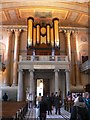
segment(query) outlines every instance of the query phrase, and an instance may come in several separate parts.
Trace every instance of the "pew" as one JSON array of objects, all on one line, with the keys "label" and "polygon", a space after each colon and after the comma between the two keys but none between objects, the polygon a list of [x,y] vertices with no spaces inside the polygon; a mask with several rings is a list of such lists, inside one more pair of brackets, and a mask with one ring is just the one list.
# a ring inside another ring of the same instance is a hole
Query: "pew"
[{"label": "pew", "polygon": [[25,102],[2,102],[2,116],[0,116],[2,119],[0,120],[17,120],[19,118],[23,118],[26,113],[28,109],[28,103],[24,101]]}]

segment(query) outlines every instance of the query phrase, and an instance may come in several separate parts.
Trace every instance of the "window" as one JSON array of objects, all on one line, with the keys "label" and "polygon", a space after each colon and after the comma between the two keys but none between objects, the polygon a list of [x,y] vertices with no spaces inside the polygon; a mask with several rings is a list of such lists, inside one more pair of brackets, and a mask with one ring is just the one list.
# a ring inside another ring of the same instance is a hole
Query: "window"
[{"label": "window", "polygon": [[82,56],[82,63],[83,63],[88,60],[88,56]]}]

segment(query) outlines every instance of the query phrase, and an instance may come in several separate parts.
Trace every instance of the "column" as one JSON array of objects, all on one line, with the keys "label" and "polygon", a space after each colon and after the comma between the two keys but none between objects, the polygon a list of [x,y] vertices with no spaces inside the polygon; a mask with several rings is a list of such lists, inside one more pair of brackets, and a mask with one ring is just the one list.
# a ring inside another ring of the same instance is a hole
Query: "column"
[{"label": "column", "polygon": [[24,92],[23,87],[24,86],[23,83],[23,70],[19,70],[18,73],[18,88],[17,97],[17,101],[23,101],[24,98],[23,93]]},{"label": "column", "polygon": [[59,69],[56,69],[54,70],[55,74],[55,92],[58,92],[59,90],[59,76],[58,75]]},{"label": "column", "polygon": [[66,74],[66,96],[68,93],[69,90],[70,92],[70,74],[69,70],[65,70]]},{"label": "column", "polygon": [[10,77],[10,65],[11,51],[11,44],[12,32],[14,31],[10,30],[7,30],[7,39],[6,52],[6,61],[5,66],[6,68],[4,72],[5,77],[4,78],[3,85],[6,86],[10,84],[9,82],[11,81],[9,81]]},{"label": "column", "polygon": [[66,96],[65,89],[66,91],[65,86],[65,79],[63,79],[61,83],[62,85],[61,86],[62,90],[61,88],[62,92],[62,97],[63,103]]},{"label": "column", "polygon": [[29,70],[30,74],[30,86],[29,91],[31,95],[32,93],[32,98],[34,101],[35,89],[34,76],[34,70]]},{"label": "column", "polygon": [[71,31],[69,30],[64,30],[65,35],[66,35],[67,42],[67,46],[66,50],[67,48],[67,54],[70,62],[71,60],[71,46],[70,39]]},{"label": "column", "polygon": [[73,31],[72,34],[73,32],[73,39],[74,43],[73,41],[74,49],[73,47],[74,51],[74,55],[75,65],[75,73],[76,77],[75,75],[76,79],[76,85],[78,85],[82,84],[81,81],[80,71],[79,66],[79,56],[78,43],[78,37],[77,39],[78,35],[77,37],[78,33],[77,31]]},{"label": "column", "polygon": [[19,39],[21,30],[16,29],[15,31],[14,29],[15,35],[15,39],[14,52],[14,57],[13,70],[13,81],[12,86],[16,86],[17,84],[17,72],[18,64],[17,64],[19,57],[19,45],[20,37]]}]

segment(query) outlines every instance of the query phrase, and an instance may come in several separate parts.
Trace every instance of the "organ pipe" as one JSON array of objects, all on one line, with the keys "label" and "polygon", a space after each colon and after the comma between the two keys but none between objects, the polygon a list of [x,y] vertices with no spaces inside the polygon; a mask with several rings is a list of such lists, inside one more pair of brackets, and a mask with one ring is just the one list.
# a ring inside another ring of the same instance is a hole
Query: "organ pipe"
[{"label": "organ pipe", "polygon": [[54,47],[54,39],[53,30],[53,26],[51,29],[51,46]]},{"label": "organ pipe", "polygon": [[55,43],[55,47],[60,47],[59,36],[59,19],[58,18],[54,18],[53,20],[54,30],[54,35]]},{"label": "organ pipe", "polygon": [[51,25],[47,24],[47,44],[50,44],[50,37],[51,39],[50,34],[50,26]]},{"label": "organ pipe", "polygon": [[33,44],[33,25],[34,19],[31,17],[29,17],[28,20],[28,46],[32,46]]},{"label": "organ pipe", "polygon": [[33,32],[33,46],[37,45],[36,44],[36,27],[34,27]]},{"label": "organ pipe", "polygon": [[40,44],[40,25],[38,23],[37,25],[36,29],[37,28],[36,32],[37,34],[37,39],[36,37],[37,41],[37,44]]}]

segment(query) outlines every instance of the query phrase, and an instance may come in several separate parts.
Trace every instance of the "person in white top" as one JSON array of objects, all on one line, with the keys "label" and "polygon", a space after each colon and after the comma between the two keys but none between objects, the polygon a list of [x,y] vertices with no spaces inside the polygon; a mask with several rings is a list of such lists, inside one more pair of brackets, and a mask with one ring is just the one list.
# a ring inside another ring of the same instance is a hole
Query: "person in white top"
[{"label": "person in white top", "polygon": [[28,107],[29,109],[33,107],[32,103],[33,101],[33,94],[28,92],[27,98],[28,102]]}]

